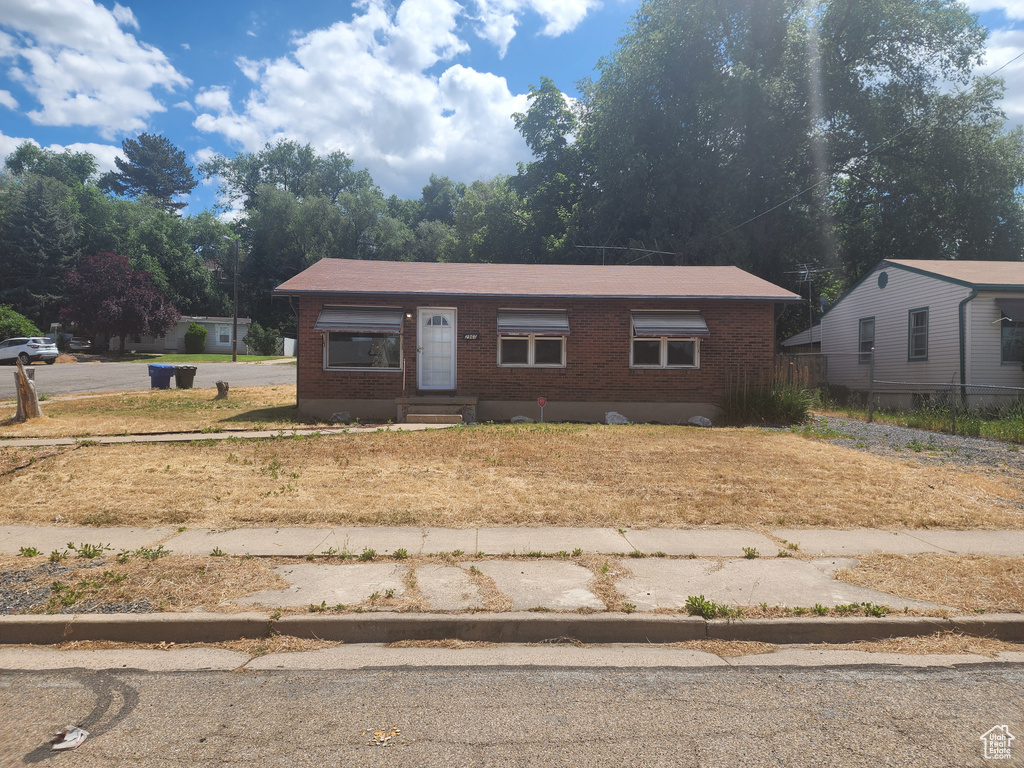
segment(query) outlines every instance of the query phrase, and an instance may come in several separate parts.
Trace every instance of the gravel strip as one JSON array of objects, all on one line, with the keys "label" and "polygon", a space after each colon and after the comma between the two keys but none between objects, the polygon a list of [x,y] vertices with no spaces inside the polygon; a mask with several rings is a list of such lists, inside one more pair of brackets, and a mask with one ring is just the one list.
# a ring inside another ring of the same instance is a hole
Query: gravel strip
[{"label": "gravel strip", "polygon": [[1017,444],[974,437],[960,436],[878,423],[868,423],[844,417],[818,417],[818,425],[839,432],[842,436],[819,438],[828,442],[890,458],[897,457],[955,466],[1024,470],[1024,453]]},{"label": "gravel strip", "polygon": [[[33,610],[46,607],[54,593],[49,586],[39,586],[37,583],[41,575],[59,581],[59,576],[89,568],[99,567],[105,564],[102,559],[87,563],[75,562],[71,565],[48,562],[22,570],[0,572],[0,615],[26,614]],[[63,607],[58,612],[63,614],[94,613],[148,613],[153,611],[154,607],[147,599],[128,602],[112,602],[92,601]]]}]

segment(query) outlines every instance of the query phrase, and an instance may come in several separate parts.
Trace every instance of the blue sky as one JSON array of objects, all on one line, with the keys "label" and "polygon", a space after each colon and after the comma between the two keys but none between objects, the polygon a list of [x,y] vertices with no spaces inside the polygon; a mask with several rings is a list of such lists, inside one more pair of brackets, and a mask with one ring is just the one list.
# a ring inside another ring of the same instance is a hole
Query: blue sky
[{"label": "blue sky", "polygon": [[[512,124],[511,113],[525,109],[527,88],[545,75],[572,96],[578,79],[593,75],[596,61],[613,49],[640,0],[360,0],[356,2],[238,0],[116,3],[87,0],[0,0],[0,159],[26,139],[57,149],[65,147],[93,152],[103,169],[110,168],[123,140],[144,131],[162,134],[185,151],[192,164],[215,154],[249,151],[282,137],[310,143],[322,151],[342,150],[370,171],[385,193],[416,198],[432,172],[465,182],[515,171],[515,162],[529,159],[529,151]],[[987,72],[1024,51],[1024,0],[968,0],[991,32]],[[1013,122],[1024,122],[1024,58],[1002,72],[1009,86],[1004,108]],[[200,185],[190,200],[190,212],[214,205],[216,185]]]}]

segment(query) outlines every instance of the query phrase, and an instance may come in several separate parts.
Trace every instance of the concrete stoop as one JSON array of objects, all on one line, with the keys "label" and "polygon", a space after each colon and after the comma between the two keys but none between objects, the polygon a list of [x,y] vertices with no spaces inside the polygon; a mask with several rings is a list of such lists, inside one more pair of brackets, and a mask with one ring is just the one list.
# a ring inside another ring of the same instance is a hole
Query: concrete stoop
[{"label": "concrete stoop", "polygon": [[477,397],[441,396],[418,396],[395,399],[399,422],[414,424],[449,424],[474,423],[476,419]]}]

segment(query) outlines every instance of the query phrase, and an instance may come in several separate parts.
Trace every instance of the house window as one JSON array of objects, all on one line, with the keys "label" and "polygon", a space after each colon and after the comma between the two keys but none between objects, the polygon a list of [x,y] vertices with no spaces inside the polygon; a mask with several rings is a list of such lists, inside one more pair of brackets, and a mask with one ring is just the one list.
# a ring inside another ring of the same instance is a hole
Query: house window
[{"label": "house window", "polygon": [[864,318],[859,321],[859,363],[871,363],[872,351],[874,346],[875,332],[875,319],[873,318]]},{"label": "house window", "polygon": [[325,333],[325,367],[331,369],[345,369],[402,370],[402,329],[403,311],[399,308],[365,307],[324,307],[313,328]]},{"label": "house window", "polygon": [[227,324],[218,324],[216,327],[217,345],[226,345],[231,344],[232,337],[231,336],[232,326]]},{"label": "house window", "polygon": [[927,360],[928,354],[928,324],[929,312],[928,308],[910,310],[908,325],[908,360]]},{"label": "house window", "polygon": [[327,368],[351,368],[398,369],[401,365],[401,334],[361,333],[329,332],[327,344]]},{"label": "house window", "polygon": [[1021,365],[1024,360],[1024,321],[1015,321],[1005,317],[1001,320],[1001,363]]},{"label": "house window", "polygon": [[553,338],[544,338],[532,335],[525,337],[499,337],[499,357],[498,364],[502,366],[560,367],[565,367],[565,337]]},{"label": "house window", "polygon": [[568,313],[564,310],[499,310],[497,322],[498,340],[498,365],[505,367],[564,367],[566,363],[565,355],[566,341],[569,332]]},{"label": "house window", "polygon": [[648,312],[636,311],[631,313],[632,329],[630,366],[634,368],[699,368],[700,339],[710,337],[705,321],[699,312],[686,311],[666,312]]}]

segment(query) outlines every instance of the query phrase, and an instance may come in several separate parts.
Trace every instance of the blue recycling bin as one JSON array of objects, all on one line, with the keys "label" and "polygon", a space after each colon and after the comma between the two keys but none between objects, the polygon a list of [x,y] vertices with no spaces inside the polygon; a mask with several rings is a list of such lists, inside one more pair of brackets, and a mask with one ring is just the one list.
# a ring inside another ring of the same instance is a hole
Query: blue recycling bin
[{"label": "blue recycling bin", "polygon": [[168,364],[150,364],[148,367],[151,380],[151,388],[160,389],[166,389],[170,388],[170,381],[175,373],[175,366]]}]

